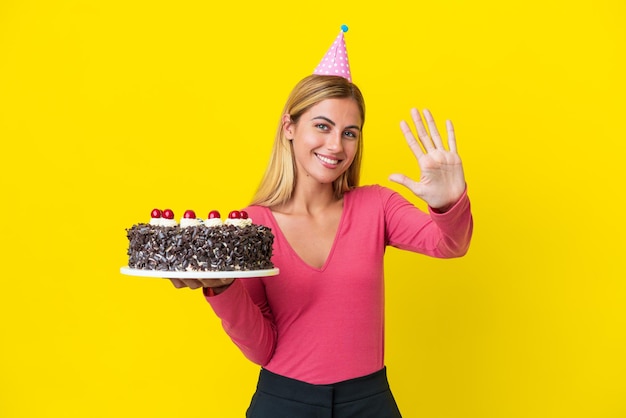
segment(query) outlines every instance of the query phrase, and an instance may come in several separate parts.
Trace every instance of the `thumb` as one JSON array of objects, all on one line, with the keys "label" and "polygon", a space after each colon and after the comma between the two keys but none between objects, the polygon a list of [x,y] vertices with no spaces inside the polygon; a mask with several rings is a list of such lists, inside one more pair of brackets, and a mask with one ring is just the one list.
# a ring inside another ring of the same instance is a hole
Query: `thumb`
[{"label": "thumb", "polygon": [[420,183],[415,181],[408,177],[402,174],[392,174],[389,176],[389,180],[402,185],[406,187],[412,191],[415,195],[419,196],[419,192],[421,188]]}]

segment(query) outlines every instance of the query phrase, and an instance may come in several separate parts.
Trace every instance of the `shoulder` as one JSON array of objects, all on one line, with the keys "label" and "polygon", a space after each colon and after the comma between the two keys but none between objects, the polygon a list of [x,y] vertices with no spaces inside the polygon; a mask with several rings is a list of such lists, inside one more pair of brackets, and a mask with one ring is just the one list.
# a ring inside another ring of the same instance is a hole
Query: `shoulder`
[{"label": "shoulder", "polygon": [[265,225],[267,226],[271,221],[271,214],[270,209],[264,206],[254,205],[250,205],[244,209],[255,224]]},{"label": "shoulder", "polygon": [[371,185],[366,185],[357,187],[351,190],[344,195],[347,198],[353,201],[367,201],[371,203],[376,202],[381,202],[383,205],[391,199],[401,196],[396,191],[378,184],[373,184]]},{"label": "shoulder", "polygon": [[344,207],[349,208],[349,213],[365,213],[370,217],[377,214],[382,217],[386,216],[385,214],[394,208],[407,202],[399,193],[389,188],[376,184],[361,186],[351,190],[344,195]]},{"label": "shoulder", "polygon": [[375,184],[372,185],[358,187],[348,192],[346,198],[347,206],[356,211],[364,211],[370,213],[381,213],[385,218],[391,217],[398,213],[402,213],[407,210],[414,210],[418,208],[415,205],[400,193],[390,188]]}]

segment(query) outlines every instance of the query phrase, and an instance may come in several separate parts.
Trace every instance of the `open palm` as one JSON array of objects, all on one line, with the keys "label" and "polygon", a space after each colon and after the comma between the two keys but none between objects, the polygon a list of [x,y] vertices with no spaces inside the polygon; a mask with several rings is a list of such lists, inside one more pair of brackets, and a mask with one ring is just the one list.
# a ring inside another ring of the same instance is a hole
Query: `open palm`
[{"label": "open palm", "polygon": [[403,120],[400,125],[402,131],[409,146],[417,160],[420,170],[420,178],[418,182],[402,174],[391,174],[390,180],[406,186],[417,196],[422,199],[432,208],[443,212],[456,203],[463,193],[466,187],[462,163],[457,151],[455,133],[451,121],[446,121],[447,138],[449,150],[446,150],[431,113],[427,110],[423,110],[424,118],[428,126],[427,130],[417,109],[412,109],[411,114],[417,133],[418,141],[408,124]]}]

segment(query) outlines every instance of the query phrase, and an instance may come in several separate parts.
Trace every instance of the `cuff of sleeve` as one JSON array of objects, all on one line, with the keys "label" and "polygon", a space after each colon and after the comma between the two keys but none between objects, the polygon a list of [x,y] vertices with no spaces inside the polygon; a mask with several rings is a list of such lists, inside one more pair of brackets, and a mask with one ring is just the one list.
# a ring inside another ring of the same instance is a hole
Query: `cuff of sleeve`
[{"label": "cuff of sleeve", "polygon": [[217,293],[213,290],[215,289],[211,287],[203,287],[202,289],[203,295],[204,293],[205,298],[214,297],[218,296],[227,292],[229,288],[233,286],[234,282],[229,285],[225,286],[226,288],[223,292]]},{"label": "cuff of sleeve", "polygon": [[235,280],[225,291],[215,295],[216,296],[210,296],[209,288],[203,288],[203,294],[207,303],[210,305],[219,318],[230,318],[235,314],[232,312],[239,312],[239,307],[244,304],[243,299],[248,297],[244,287],[240,280]]},{"label": "cuff of sleeve", "polygon": [[465,211],[465,210],[469,204],[469,198],[467,192],[467,185],[459,199],[447,210],[444,212],[438,212],[433,208],[429,206],[428,209],[431,216],[435,218],[450,217],[455,217],[455,214]]}]

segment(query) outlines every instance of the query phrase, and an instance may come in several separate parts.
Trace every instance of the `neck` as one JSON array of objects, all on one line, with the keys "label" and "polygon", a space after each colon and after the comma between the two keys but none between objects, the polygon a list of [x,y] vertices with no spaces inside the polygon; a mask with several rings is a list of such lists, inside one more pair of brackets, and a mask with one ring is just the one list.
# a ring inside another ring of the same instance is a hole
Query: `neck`
[{"label": "neck", "polygon": [[337,199],[334,195],[333,184],[319,184],[313,187],[305,187],[297,185],[290,200],[276,209],[282,212],[286,212],[308,214],[312,214],[321,212],[337,203],[341,199]]}]

